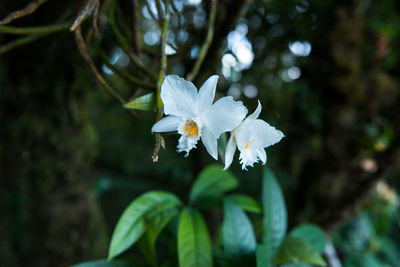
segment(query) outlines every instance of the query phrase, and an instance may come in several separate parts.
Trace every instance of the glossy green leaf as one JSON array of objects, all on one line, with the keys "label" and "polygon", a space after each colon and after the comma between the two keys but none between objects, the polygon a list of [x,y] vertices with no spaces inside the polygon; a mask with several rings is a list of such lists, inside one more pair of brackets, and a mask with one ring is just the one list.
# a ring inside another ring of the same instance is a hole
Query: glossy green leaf
[{"label": "glossy green leaf", "polygon": [[210,165],[202,171],[197,179],[193,185],[190,194],[190,203],[198,203],[209,198],[220,197],[224,193],[235,188],[238,184],[237,179],[231,174],[227,171],[223,171],[222,165],[214,164],[215,165]]},{"label": "glossy green leaf", "polygon": [[287,228],[287,214],[286,207],[282,191],[279,184],[276,179],[274,174],[267,168],[264,168],[263,178],[262,193],[262,202],[264,215],[263,219],[264,227],[263,244],[269,246],[270,251],[271,255],[274,255],[279,247],[285,235]]},{"label": "glossy green leaf", "polygon": [[127,267],[131,266],[128,262],[119,260],[114,260],[110,261],[104,260],[98,260],[94,261],[86,262],[70,266],[73,267]]},{"label": "glossy green leaf", "polygon": [[400,265],[399,259],[400,257],[400,250],[396,242],[388,237],[383,237],[380,239],[379,246],[379,254],[383,256],[391,265],[395,267],[399,267]]},{"label": "glossy green leaf", "polygon": [[125,210],[119,220],[113,234],[110,245],[108,259],[111,259],[123,252],[136,242],[143,234],[146,230],[145,216],[148,215],[155,214],[164,210],[169,209],[173,206],[179,206],[181,203],[179,199],[173,194],[161,191],[152,191],[142,195],[133,201]]},{"label": "glossy green leaf", "polygon": [[313,267],[314,265],[306,263],[293,263],[289,264],[285,264],[284,267]]},{"label": "glossy green leaf", "polygon": [[179,267],[212,267],[212,250],[210,238],[207,227],[201,214],[197,210],[189,208],[185,208],[180,215],[178,230],[178,249]]},{"label": "glossy green leaf", "polygon": [[178,214],[179,210],[176,206],[169,209],[167,209],[154,215],[146,216],[145,223],[146,221],[146,232],[139,241],[138,244],[141,250],[145,257],[153,266],[157,266],[157,256],[155,247],[157,238],[160,233],[164,228],[177,214]]},{"label": "glossy green leaf", "polygon": [[315,248],[321,253],[323,252],[325,248],[326,240],[325,236],[322,230],[317,226],[313,224],[307,223],[300,225],[293,229],[289,234],[290,236],[298,238],[303,240],[310,244]]},{"label": "glossy green leaf", "polygon": [[150,93],[141,96],[123,105],[125,108],[132,109],[150,111],[156,111],[155,98],[155,97],[154,93]]},{"label": "glossy green leaf", "polygon": [[272,263],[277,265],[295,263],[306,263],[318,265],[325,266],[326,264],[324,260],[316,249],[308,243],[300,239],[291,236],[287,236],[284,240],[278,252],[274,258]]},{"label": "glossy green leaf", "polygon": [[228,198],[232,201],[238,206],[242,209],[246,211],[257,213],[262,213],[262,208],[260,204],[253,198],[249,196],[241,194],[232,194],[234,195],[229,195]]},{"label": "glossy green leaf", "polygon": [[272,262],[272,258],[270,252],[271,252],[269,246],[262,244],[256,246],[256,255],[257,267],[272,267],[271,260]]},{"label": "glossy green leaf", "polygon": [[226,256],[230,258],[236,258],[253,254],[256,248],[256,240],[252,225],[249,219],[243,210],[232,201],[228,197],[224,202],[224,219],[222,228],[223,234],[223,245]]}]

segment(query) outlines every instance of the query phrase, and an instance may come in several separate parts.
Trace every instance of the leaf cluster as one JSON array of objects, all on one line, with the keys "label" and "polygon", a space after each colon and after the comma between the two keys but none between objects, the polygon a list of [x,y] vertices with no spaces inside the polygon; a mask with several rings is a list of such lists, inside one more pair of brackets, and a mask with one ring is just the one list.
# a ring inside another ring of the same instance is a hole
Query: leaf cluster
[{"label": "leaf cluster", "polygon": [[[189,202],[185,205],[175,194],[164,191],[151,191],[143,194],[137,198],[125,209],[116,226],[111,240],[108,257],[108,261],[99,261],[76,266],[119,266],[130,265],[129,261],[124,262],[123,257],[133,245],[137,245],[145,258],[151,266],[163,266],[170,264],[168,260],[160,265],[157,255],[156,244],[157,239],[167,225],[175,224],[176,236],[177,261],[181,267],[240,266],[248,264],[264,267],[287,265],[294,266],[303,266],[314,265],[325,266],[325,262],[321,255],[325,248],[325,236],[320,228],[312,224],[303,224],[295,228],[287,234],[287,211],[281,188],[272,171],[268,168],[264,168],[262,190],[262,199],[261,203],[249,196],[241,194],[228,194],[238,186],[238,180],[231,173],[222,170],[222,165],[210,165],[203,170],[193,184],[189,194]],[[217,226],[220,235],[215,242],[209,234],[213,229],[205,216],[211,212],[218,212],[222,210],[223,217],[222,224]],[[261,222],[263,231],[256,231],[257,217]]]}]

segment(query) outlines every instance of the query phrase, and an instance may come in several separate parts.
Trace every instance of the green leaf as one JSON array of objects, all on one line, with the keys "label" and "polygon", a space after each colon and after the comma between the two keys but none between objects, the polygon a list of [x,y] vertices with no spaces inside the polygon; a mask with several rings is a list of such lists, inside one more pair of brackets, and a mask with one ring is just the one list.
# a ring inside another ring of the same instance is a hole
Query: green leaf
[{"label": "green leaf", "polygon": [[256,255],[257,267],[272,267],[271,260],[272,260],[272,256],[270,254],[271,252],[269,246],[262,244],[258,245],[257,246],[256,251]]},{"label": "green leaf", "polygon": [[111,259],[123,252],[136,242],[143,234],[146,230],[145,216],[147,215],[156,214],[172,207],[181,205],[180,200],[173,194],[161,191],[152,191],[142,195],[133,201],[125,210],[119,220],[113,234],[110,245],[108,259]]},{"label": "green leaf", "polygon": [[190,203],[198,203],[205,200],[214,198],[219,197],[225,192],[234,189],[238,184],[237,179],[231,174],[227,171],[223,171],[222,165],[213,164],[215,165],[210,165],[202,171],[197,179],[193,185],[190,194]]},{"label": "green leaf", "polygon": [[380,239],[379,246],[379,254],[388,262],[394,267],[399,267],[400,263],[398,259],[400,258],[400,251],[398,246],[395,241],[389,238],[391,237],[383,237]]},{"label": "green leaf", "polygon": [[146,222],[146,232],[139,241],[138,245],[145,257],[153,266],[157,266],[157,256],[155,246],[157,238],[160,233],[167,224],[178,214],[179,210],[175,205],[174,207],[170,208],[151,216],[147,216],[145,220]]},{"label": "green leaf", "polygon": [[119,260],[114,260],[110,261],[104,260],[98,260],[94,261],[86,262],[70,266],[73,267],[127,267],[131,266],[128,262]]},{"label": "green leaf", "polygon": [[269,245],[269,254],[274,255],[278,249],[285,235],[287,228],[287,214],[286,207],[283,195],[280,187],[274,175],[268,168],[264,168],[262,191],[262,202],[264,214],[263,220],[264,226],[263,244]]},{"label": "green leaf", "polygon": [[282,264],[299,263],[306,263],[325,266],[326,264],[324,260],[316,249],[308,243],[300,239],[293,237],[287,236],[284,240],[278,252],[271,263],[278,265]]},{"label": "green leaf", "polygon": [[178,247],[179,267],[212,267],[212,250],[210,238],[207,227],[201,214],[196,209],[186,208],[181,211],[178,229]]},{"label": "green leaf", "polygon": [[294,263],[290,264],[285,264],[284,267],[313,267],[314,265],[306,263]]},{"label": "green leaf", "polygon": [[260,204],[253,198],[249,196],[241,194],[232,194],[234,195],[229,195],[228,198],[232,201],[238,206],[242,209],[246,211],[257,213],[262,213],[262,208]]},{"label": "green leaf", "polygon": [[256,248],[256,240],[252,225],[245,212],[232,201],[228,197],[224,202],[224,219],[222,228],[223,234],[223,243],[225,254],[230,258],[239,258],[243,256],[247,256],[253,254]]},{"label": "green leaf", "polygon": [[155,94],[153,93],[150,93],[143,95],[123,105],[125,108],[132,109],[150,111],[156,111],[155,98]]},{"label": "green leaf", "polygon": [[310,244],[315,248],[321,253],[324,252],[325,247],[326,243],[326,239],[324,234],[322,230],[317,226],[313,224],[307,223],[305,223],[293,229],[289,234],[290,236],[295,237],[304,241]]}]

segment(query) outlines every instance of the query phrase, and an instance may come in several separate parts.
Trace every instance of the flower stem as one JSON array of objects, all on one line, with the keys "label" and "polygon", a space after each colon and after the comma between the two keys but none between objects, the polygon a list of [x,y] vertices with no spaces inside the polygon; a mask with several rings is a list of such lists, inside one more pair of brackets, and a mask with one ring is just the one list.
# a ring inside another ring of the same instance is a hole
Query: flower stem
[{"label": "flower stem", "polygon": [[[165,52],[165,48],[167,44],[167,39],[168,29],[170,18],[170,12],[168,7],[165,7],[165,13],[166,13],[161,25],[160,46],[160,69],[157,82],[156,104],[157,110],[157,114],[156,121],[162,120],[163,114],[163,104],[160,95],[161,90],[161,86],[164,80],[166,72],[167,66],[167,56]],[[161,145],[164,143],[161,134],[156,133],[155,136],[155,145],[152,157],[154,163],[158,161],[158,155]],[[162,146],[165,147],[165,145]]]}]

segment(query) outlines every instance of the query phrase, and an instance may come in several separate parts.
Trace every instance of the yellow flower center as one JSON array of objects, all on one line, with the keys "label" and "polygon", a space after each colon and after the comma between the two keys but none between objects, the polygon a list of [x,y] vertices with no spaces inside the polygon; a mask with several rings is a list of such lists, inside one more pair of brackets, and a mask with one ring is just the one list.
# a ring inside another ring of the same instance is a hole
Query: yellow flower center
[{"label": "yellow flower center", "polygon": [[196,123],[192,120],[187,120],[185,124],[184,125],[183,129],[186,134],[192,137],[198,136],[198,127]]},{"label": "yellow flower center", "polygon": [[252,142],[251,141],[247,141],[245,146],[244,149],[247,150],[251,144]]}]

